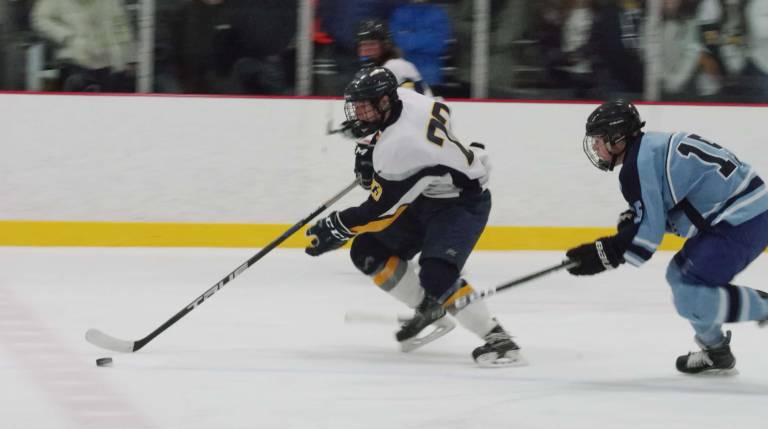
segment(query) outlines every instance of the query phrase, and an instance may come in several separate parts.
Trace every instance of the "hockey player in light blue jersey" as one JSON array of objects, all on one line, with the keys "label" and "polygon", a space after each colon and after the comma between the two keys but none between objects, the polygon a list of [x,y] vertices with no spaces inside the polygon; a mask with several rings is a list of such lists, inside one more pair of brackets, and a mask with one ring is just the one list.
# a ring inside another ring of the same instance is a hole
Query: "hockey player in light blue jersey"
[{"label": "hockey player in light blue jersey", "polygon": [[692,324],[700,351],[677,357],[676,368],[683,373],[728,372],[735,367],[735,359],[730,349],[731,332],[723,333],[722,324],[749,321],[765,322],[768,318],[768,294],[762,291],[731,284],[732,279],[761,254],[768,245],[768,188],[752,167],[721,146],[695,134],[687,133],[641,132],[644,125],[635,106],[623,99],[602,104],[587,119],[584,150],[591,162],[601,170],[610,171],[621,164],[619,176],[621,191],[630,208],[621,215],[617,234],[567,250],[566,256],[580,264],[568,270],[575,275],[592,275],[627,262],[638,267],[649,260],[661,242],[665,231],[687,239],[681,251],[676,254],[668,266],[666,278],[671,287],[677,312]]}]

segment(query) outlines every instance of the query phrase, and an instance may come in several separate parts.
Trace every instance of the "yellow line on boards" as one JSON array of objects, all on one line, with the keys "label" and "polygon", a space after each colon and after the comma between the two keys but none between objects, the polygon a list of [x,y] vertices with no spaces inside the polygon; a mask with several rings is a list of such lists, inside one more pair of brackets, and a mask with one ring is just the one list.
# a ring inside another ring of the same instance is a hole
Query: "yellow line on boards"
[{"label": "yellow line on boards", "polygon": [[[263,247],[284,233],[292,225],[282,224],[227,224],[205,223],[149,223],[113,222],[46,221],[0,221],[0,246],[54,246],[135,247]],[[488,226],[476,246],[477,250],[562,250],[604,236],[614,234],[615,228],[565,227]],[[284,242],[280,247],[289,248],[302,248],[308,241],[302,229]],[[683,240],[679,238],[667,236],[659,249],[675,250],[680,248]]]}]

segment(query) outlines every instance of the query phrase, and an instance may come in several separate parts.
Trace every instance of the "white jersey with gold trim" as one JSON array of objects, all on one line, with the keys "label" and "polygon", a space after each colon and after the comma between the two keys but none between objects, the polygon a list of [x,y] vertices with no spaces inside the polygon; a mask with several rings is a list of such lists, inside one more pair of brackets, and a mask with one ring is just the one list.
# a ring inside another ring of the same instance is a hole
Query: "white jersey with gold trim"
[{"label": "white jersey with gold trim", "polygon": [[414,64],[402,58],[393,58],[385,62],[382,66],[390,70],[395,76],[397,78],[398,84],[401,88],[410,89],[429,97],[434,97],[430,87],[424,80]]},{"label": "white jersey with gold trim", "polygon": [[383,129],[374,136],[373,165],[375,172],[370,197],[362,205],[344,210],[340,214],[340,219],[349,230],[356,233],[378,231],[387,227],[419,196],[441,199],[459,198],[463,195],[476,195],[486,190],[490,169],[486,153],[481,146],[463,144],[451,133],[449,108],[444,104],[412,91],[401,89],[396,90],[402,106],[393,108],[392,115]]}]

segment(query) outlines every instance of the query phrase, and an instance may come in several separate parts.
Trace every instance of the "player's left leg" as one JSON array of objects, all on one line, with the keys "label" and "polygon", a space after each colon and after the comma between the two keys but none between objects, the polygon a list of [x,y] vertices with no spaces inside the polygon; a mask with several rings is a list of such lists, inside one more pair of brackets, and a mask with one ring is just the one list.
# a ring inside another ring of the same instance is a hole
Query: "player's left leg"
[{"label": "player's left leg", "polygon": [[[421,247],[423,232],[417,221],[413,218],[413,214],[407,211],[386,230],[375,233],[366,233],[359,235],[353,240],[350,252],[350,256],[355,266],[363,273],[370,277],[379,289],[389,294],[412,309],[429,301],[425,299],[425,291],[416,272],[415,265],[411,260]],[[418,325],[418,329],[408,337],[409,341],[404,342],[401,334],[396,335],[402,350],[408,352],[435,340],[451,331],[456,324],[444,312],[428,313],[423,309],[414,313],[421,318],[409,321],[410,326]],[[419,203],[417,203],[414,211],[418,211]],[[431,329],[424,330],[431,325]]]},{"label": "player's left leg", "polygon": [[[452,201],[434,201],[423,207],[421,220],[426,231],[420,258],[421,269],[419,273],[420,283],[425,291],[425,297],[418,307],[412,323],[406,323],[398,334],[398,340],[406,341],[418,332],[430,319],[445,313],[450,304],[461,296],[472,292],[472,288],[464,279],[460,278],[460,272],[480,236],[487,222],[491,202],[490,193],[486,192],[480,195]],[[521,362],[518,352],[519,348],[491,314],[484,300],[479,300],[452,314],[462,326],[484,339],[487,343],[473,351],[473,358],[481,365],[493,366],[514,364]]]},{"label": "player's left leg", "polygon": [[721,324],[746,321],[758,321],[768,318],[768,301],[764,292],[730,284],[732,279],[762,253],[768,242],[768,215],[764,214],[739,226],[718,225],[688,240],[670,264],[667,271],[667,280],[671,286],[677,311],[691,323],[696,333],[695,340],[703,350],[678,357],[677,368],[682,372],[691,373],[708,372],[731,369],[736,364],[730,349],[730,336],[723,333]]}]

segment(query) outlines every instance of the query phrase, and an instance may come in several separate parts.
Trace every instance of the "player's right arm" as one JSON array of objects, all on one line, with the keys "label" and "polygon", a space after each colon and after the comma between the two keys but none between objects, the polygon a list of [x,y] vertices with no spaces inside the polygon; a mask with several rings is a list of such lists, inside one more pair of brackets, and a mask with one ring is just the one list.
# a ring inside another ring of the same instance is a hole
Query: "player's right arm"
[{"label": "player's right arm", "polygon": [[393,223],[407,208],[437,177],[426,170],[400,181],[385,179],[376,173],[371,183],[371,191],[367,200],[360,205],[343,210],[339,214],[339,218],[349,231],[355,234],[381,231]]}]

